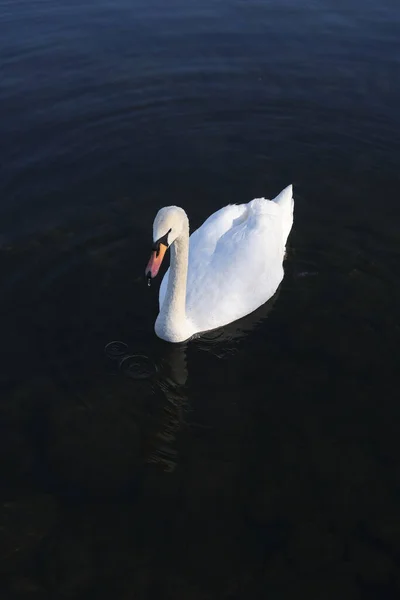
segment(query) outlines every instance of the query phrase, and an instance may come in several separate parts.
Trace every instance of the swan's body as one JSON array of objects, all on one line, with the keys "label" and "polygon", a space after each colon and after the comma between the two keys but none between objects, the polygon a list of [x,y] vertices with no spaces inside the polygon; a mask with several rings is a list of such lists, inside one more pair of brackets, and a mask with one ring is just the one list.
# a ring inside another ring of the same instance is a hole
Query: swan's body
[{"label": "swan's body", "polygon": [[286,242],[293,223],[293,209],[292,186],[288,186],[274,200],[256,199],[247,204],[226,206],[213,214],[189,237],[189,223],[185,212],[179,207],[167,207],[160,210],[154,222],[154,241],[158,249],[162,248],[161,256],[155,251],[147,269],[148,276],[156,275],[166,248],[171,244],[171,265],[162,280],[159,297],[160,311],[155,324],[155,331],[160,338],[172,342],[182,342],[195,334],[219,327],[239,319],[252,312],[267,301],[276,291],[284,275],[283,266]]}]

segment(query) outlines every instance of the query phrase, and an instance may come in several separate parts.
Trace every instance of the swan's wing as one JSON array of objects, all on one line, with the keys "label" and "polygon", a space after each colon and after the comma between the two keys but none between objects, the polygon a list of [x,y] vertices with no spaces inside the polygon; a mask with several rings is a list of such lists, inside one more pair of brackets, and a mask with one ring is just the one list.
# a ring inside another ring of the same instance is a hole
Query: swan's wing
[{"label": "swan's wing", "polygon": [[290,231],[293,216],[293,203],[291,186],[274,200],[256,199],[245,205],[245,211],[219,239],[209,260],[198,263],[189,262],[187,297],[187,314],[199,332],[221,326],[245,316],[266,302],[275,292],[283,277],[283,262],[287,237]]},{"label": "swan's wing", "polygon": [[215,249],[216,245],[221,237],[242,219],[247,209],[247,204],[239,205],[228,205],[217,211],[210,216],[206,220],[190,237],[190,245],[189,249],[196,252],[200,251],[204,257],[206,255],[211,256]]}]

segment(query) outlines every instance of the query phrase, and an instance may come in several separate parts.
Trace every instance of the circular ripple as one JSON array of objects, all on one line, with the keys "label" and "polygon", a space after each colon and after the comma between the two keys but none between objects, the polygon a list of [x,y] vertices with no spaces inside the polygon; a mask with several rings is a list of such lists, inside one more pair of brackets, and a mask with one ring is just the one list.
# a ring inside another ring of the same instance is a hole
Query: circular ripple
[{"label": "circular ripple", "polygon": [[107,357],[113,360],[119,359],[127,354],[128,348],[127,344],[119,341],[112,341],[106,345],[104,350]]},{"label": "circular ripple", "polygon": [[147,357],[143,355],[130,355],[123,357],[119,364],[120,370],[127,376],[133,379],[147,379],[151,377],[156,373],[157,369],[155,364]]}]

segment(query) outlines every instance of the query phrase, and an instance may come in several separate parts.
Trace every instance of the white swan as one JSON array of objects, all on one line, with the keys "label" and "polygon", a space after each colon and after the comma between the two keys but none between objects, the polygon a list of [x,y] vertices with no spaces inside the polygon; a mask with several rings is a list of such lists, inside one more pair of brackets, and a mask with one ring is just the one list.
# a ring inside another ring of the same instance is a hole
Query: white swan
[{"label": "white swan", "polygon": [[155,324],[155,332],[161,338],[170,342],[183,342],[195,334],[222,326],[239,319],[250,313],[266,302],[275,292],[284,276],[283,265],[286,242],[293,223],[293,208],[292,185],[286,188],[272,201],[263,198],[255,199],[247,204],[229,205],[212,214],[189,238],[189,221],[184,209],[174,206],[164,207],[157,213],[153,226],[153,251],[145,272],[149,280],[156,277],[167,248],[171,246],[171,262],[161,284],[159,296],[160,311]]}]

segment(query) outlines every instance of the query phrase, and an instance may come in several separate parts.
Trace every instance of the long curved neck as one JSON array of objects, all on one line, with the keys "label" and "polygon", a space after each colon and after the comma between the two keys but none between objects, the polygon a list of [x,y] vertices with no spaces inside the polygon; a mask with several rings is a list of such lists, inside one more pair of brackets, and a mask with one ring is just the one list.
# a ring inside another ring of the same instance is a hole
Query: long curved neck
[{"label": "long curved neck", "polygon": [[186,293],[189,247],[189,226],[188,219],[186,218],[180,235],[171,246],[171,255],[170,270],[166,294],[160,312],[160,316],[166,325],[172,326],[184,321],[186,316]]}]

